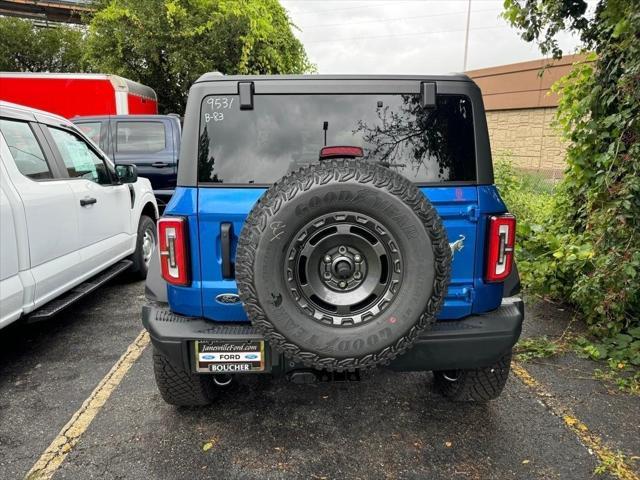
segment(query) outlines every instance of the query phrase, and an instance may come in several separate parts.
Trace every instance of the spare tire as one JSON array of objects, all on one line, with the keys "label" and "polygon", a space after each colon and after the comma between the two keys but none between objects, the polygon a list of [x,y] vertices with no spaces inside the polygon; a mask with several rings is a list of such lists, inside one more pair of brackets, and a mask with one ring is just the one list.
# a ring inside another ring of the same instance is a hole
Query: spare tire
[{"label": "spare tire", "polygon": [[385,364],[410,348],[420,333],[430,327],[443,303],[449,279],[451,255],[445,230],[434,208],[417,187],[404,177],[382,166],[359,160],[326,160],[288,175],[269,188],[252,209],[240,235],[236,258],[236,279],[245,310],[252,323],[270,344],[293,360],[314,368],[337,371],[359,369]]}]

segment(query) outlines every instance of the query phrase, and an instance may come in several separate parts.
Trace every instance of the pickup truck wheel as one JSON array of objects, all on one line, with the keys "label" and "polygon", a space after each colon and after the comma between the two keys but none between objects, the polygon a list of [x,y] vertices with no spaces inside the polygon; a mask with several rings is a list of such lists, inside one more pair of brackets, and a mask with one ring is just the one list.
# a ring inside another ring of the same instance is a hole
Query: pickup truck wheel
[{"label": "pickup truck wheel", "polygon": [[150,261],[153,253],[157,247],[156,230],[156,226],[154,220],[146,215],[141,215],[138,227],[136,249],[130,258],[133,262],[130,272],[140,279],[146,279]]},{"label": "pickup truck wheel", "polygon": [[434,208],[417,187],[403,176],[375,163],[356,160],[332,160],[309,166],[286,176],[271,187],[256,204],[247,219],[239,239],[236,260],[236,279],[245,310],[252,323],[271,345],[295,361],[314,368],[335,371],[362,369],[386,364],[410,348],[420,333],[430,327],[443,303],[449,279],[451,255],[445,230]]},{"label": "pickup truck wheel", "polygon": [[162,397],[167,403],[178,406],[201,406],[210,404],[214,397],[214,393],[215,387],[213,383],[213,378],[209,375],[196,374],[182,369],[175,366],[161,353],[154,349],[153,356],[153,364],[156,383]]},{"label": "pickup truck wheel", "polygon": [[435,382],[436,389],[445,397],[453,401],[464,402],[485,402],[498,398],[505,386],[510,371],[511,351],[494,364],[488,367],[473,369],[446,371],[438,371],[434,372]]}]

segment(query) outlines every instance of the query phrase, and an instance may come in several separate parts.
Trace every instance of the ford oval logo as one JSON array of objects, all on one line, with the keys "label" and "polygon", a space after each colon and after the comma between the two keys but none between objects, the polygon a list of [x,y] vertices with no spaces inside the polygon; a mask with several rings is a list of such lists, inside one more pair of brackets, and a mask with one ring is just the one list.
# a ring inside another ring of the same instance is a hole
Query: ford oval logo
[{"label": "ford oval logo", "polygon": [[246,353],[245,358],[249,360],[256,359],[258,358],[258,355],[256,354],[247,354]]},{"label": "ford oval logo", "polygon": [[220,294],[216,296],[216,300],[218,303],[225,304],[235,304],[241,301],[239,295],[231,293],[223,293],[225,294]]}]

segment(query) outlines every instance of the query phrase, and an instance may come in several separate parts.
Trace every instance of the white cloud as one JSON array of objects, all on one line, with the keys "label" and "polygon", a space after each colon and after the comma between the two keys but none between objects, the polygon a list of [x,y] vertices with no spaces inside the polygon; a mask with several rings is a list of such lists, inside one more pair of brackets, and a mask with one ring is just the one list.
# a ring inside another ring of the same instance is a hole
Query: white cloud
[{"label": "white cloud", "polygon": [[[320,73],[348,73],[433,74],[463,71],[464,43],[468,0],[281,0],[292,20],[301,29],[295,33],[304,45],[310,60],[316,64]],[[500,16],[503,0],[472,0],[471,9],[467,70],[542,58],[535,44],[523,42],[516,30],[511,27]],[[578,45],[577,39],[567,34],[561,36],[561,46],[566,53],[573,53]]]}]

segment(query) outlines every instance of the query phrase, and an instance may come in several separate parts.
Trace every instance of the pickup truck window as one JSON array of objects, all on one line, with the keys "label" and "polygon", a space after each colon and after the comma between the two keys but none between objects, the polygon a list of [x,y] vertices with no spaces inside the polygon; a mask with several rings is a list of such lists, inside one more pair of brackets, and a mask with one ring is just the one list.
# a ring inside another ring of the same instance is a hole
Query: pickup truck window
[{"label": "pickup truck window", "polygon": [[34,133],[28,123],[25,122],[0,119],[0,130],[13,157],[15,165],[23,175],[33,180],[41,180],[54,178],[52,173]]},{"label": "pickup truck window", "polygon": [[77,124],[78,128],[89,138],[97,145],[100,145],[101,126],[101,122],[89,122],[87,123],[81,123]]},{"label": "pickup truck window", "polygon": [[324,146],[355,146],[363,148],[365,160],[382,164],[417,183],[476,180],[474,130],[471,100],[464,95],[438,95],[436,109],[422,108],[420,96],[411,94],[275,94],[271,95],[255,95],[253,110],[240,110],[237,95],[205,97],[201,106],[198,177],[200,183],[251,184],[267,184],[275,182],[288,172],[318,162],[320,149]]},{"label": "pickup truck window", "polygon": [[165,125],[161,122],[125,121],[118,121],[116,129],[116,151],[122,153],[154,153],[164,150],[166,146],[165,139]]},{"label": "pickup truck window", "polygon": [[49,127],[50,132],[67,169],[68,173],[71,178],[83,178],[99,184],[111,184],[111,178],[104,161],[90,149],[88,145],[79,137],[67,131]]}]

